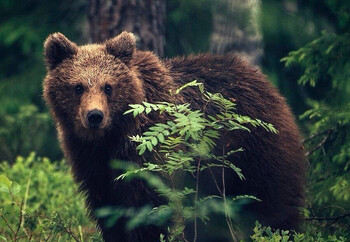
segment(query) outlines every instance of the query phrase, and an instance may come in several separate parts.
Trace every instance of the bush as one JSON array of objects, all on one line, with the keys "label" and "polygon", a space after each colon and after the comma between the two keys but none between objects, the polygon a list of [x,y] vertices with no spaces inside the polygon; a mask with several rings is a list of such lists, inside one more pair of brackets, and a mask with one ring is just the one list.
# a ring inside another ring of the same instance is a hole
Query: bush
[{"label": "bush", "polygon": [[334,235],[323,236],[321,232],[318,233],[314,235],[313,235],[309,233],[302,234],[304,233],[298,233],[287,231],[283,231],[278,230],[274,231],[269,227],[262,227],[257,221],[254,229],[254,233],[251,237],[252,241],[255,242],[345,242],[346,240],[343,236],[338,237]]},{"label": "bush", "polygon": [[297,65],[304,68],[304,72],[299,79],[299,83],[309,90],[323,90],[322,92],[316,91],[319,95],[310,95],[308,100],[309,108],[301,117],[305,125],[308,137],[304,140],[310,162],[308,178],[308,199],[305,214],[309,221],[313,222],[308,229],[326,231],[331,234],[336,233],[349,237],[350,225],[350,100],[350,17],[349,13],[350,1],[325,1],[336,20],[335,24],[339,33],[325,32],[318,38],[301,48],[292,52],[286,57],[282,59],[287,67]]},{"label": "bush", "polygon": [[56,132],[49,114],[45,112],[39,112],[38,107],[34,105],[22,105],[12,114],[5,113],[0,113],[0,160],[6,160],[10,162],[15,160],[15,156],[20,155],[26,156],[30,154],[31,151],[35,150],[38,155],[49,154],[57,158],[61,156],[56,139]]},{"label": "bush", "polygon": [[30,240],[37,241],[49,240],[54,241],[60,240],[67,241],[81,241],[89,239],[96,240],[101,240],[93,224],[88,220],[84,206],[84,198],[77,193],[77,187],[74,183],[71,177],[68,166],[63,161],[57,162],[52,162],[46,158],[37,158],[33,152],[26,158],[22,157],[18,157],[12,167],[6,162],[0,163],[0,230],[1,238],[5,241],[26,241]]}]

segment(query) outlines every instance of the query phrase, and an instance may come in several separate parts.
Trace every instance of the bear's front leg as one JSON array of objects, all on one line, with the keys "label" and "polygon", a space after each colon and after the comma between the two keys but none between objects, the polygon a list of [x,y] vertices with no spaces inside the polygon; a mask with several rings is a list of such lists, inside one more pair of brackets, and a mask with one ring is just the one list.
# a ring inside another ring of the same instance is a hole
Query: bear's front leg
[{"label": "bear's front leg", "polygon": [[142,242],[159,241],[160,234],[165,234],[165,229],[152,225],[147,226],[143,226],[129,231],[126,227],[126,219],[123,218],[118,220],[114,226],[107,228],[103,225],[103,221],[99,220],[98,223],[102,233],[103,239],[106,242]]}]

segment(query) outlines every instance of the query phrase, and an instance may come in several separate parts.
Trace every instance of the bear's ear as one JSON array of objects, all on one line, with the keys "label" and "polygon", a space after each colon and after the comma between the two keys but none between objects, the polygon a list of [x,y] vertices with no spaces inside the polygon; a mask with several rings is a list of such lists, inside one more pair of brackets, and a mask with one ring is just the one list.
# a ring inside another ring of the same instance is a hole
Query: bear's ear
[{"label": "bear's ear", "polygon": [[54,68],[58,65],[64,60],[74,55],[78,52],[78,48],[76,44],[67,39],[63,34],[59,33],[56,33],[49,35],[44,44],[44,52],[47,65],[50,70]]},{"label": "bear's ear", "polygon": [[106,41],[106,51],[110,54],[114,56],[122,61],[127,65],[129,65],[135,51],[136,41],[135,35],[124,31],[125,32],[123,32],[117,36],[111,39]]}]

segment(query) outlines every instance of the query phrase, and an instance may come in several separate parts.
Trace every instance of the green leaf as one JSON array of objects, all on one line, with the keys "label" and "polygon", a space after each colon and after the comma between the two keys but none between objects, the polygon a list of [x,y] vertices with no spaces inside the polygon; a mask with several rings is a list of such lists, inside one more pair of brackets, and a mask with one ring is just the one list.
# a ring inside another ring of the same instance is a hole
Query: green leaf
[{"label": "green leaf", "polygon": [[157,138],[153,137],[152,136],[151,141],[152,145],[155,146],[159,143],[158,142]]},{"label": "green leaf", "polygon": [[235,201],[243,199],[250,199],[255,200],[259,202],[261,202],[261,200],[254,196],[250,195],[240,195],[235,197],[234,196],[233,201]]},{"label": "green leaf", "polygon": [[153,110],[149,107],[147,107],[145,110],[146,114],[148,114]]},{"label": "green leaf", "polygon": [[164,137],[163,133],[159,133],[157,136],[158,140],[160,143],[164,143],[165,140]]},{"label": "green leaf", "polygon": [[17,195],[20,191],[20,187],[21,188],[19,184],[15,182],[12,183],[11,191],[13,195]]},{"label": "green leaf", "polygon": [[142,155],[146,150],[146,145],[145,144],[141,144],[137,147],[139,150],[139,155]]},{"label": "green leaf", "polygon": [[5,186],[0,185],[0,192],[10,193],[10,190]]},{"label": "green leaf", "polygon": [[9,189],[11,188],[12,182],[12,181],[8,179],[5,175],[0,175],[0,186],[4,186],[8,188]]},{"label": "green leaf", "polygon": [[175,93],[178,94],[184,89],[188,87],[199,86],[203,85],[202,83],[198,83],[197,80],[195,80],[193,81],[188,83],[184,85],[177,89]]},{"label": "green leaf", "polygon": [[150,142],[146,142],[147,149],[151,152],[153,149],[152,143]]},{"label": "green leaf", "polygon": [[131,113],[135,110],[134,109],[130,109],[125,112],[122,114],[125,115]]}]

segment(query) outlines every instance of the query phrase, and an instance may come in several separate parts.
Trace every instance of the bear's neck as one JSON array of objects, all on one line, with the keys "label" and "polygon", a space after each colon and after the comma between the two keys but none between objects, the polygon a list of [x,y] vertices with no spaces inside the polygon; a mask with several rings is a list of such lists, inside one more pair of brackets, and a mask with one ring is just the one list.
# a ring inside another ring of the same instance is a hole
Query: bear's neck
[{"label": "bear's neck", "polygon": [[[137,76],[142,82],[145,95],[145,101],[152,103],[161,101],[165,101],[172,102],[174,98],[170,94],[170,90],[174,91],[178,88],[176,84],[173,80],[169,72],[169,70],[159,58],[151,52],[147,51],[136,51],[134,58],[134,66],[137,73]],[[160,92],[163,95],[159,95]]]}]

